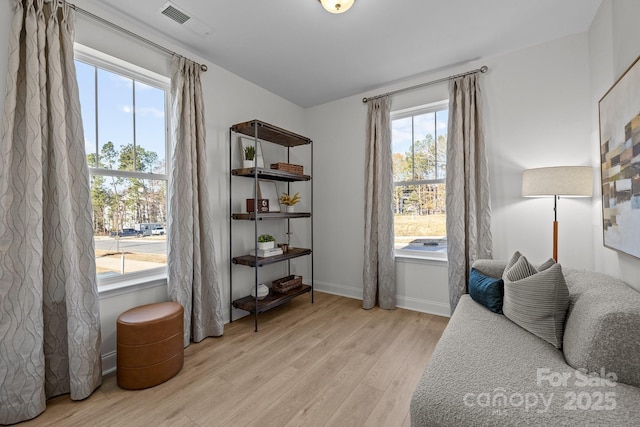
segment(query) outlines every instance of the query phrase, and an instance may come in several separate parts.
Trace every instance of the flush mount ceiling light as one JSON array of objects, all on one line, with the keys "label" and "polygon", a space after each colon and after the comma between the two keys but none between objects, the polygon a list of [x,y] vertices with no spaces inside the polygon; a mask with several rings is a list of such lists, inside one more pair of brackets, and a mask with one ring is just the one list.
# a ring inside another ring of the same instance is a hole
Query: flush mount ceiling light
[{"label": "flush mount ceiling light", "polygon": [[336,14],[344,13],[351,8],[355,0],[319,0],[322,5],[324,9],[331,13]]}]

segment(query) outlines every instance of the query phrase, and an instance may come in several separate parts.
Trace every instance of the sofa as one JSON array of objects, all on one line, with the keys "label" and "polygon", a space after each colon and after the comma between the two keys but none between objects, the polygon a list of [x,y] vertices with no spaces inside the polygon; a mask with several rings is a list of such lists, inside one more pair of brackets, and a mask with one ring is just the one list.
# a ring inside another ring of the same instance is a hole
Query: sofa
[{"label": "sofa", "polygon": [[[640,426],[640,293],[618,280],[599,273],[576,270],[563,270],[569,299],[560,349],[515,323],[504,315],[490,311],[467,295],[463,295],[440,340],[412,397],[410,409],[411,426]],[[486,276],[501,278],[507,262],[478,259],[472,267]]]}]

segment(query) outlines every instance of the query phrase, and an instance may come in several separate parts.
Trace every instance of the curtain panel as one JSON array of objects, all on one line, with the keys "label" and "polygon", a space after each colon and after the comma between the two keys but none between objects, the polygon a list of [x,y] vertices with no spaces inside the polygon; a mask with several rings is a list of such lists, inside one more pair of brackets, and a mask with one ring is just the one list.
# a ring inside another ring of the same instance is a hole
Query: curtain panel
[{"label": "curtain panel", "polygon": [[488,165],[485,149],[481,93],[478,74],[473,74],[453,79],[450,83],[449,116],[447,154],[446,195],[448,263],[448,279],[450,306],[452,314],[462,294],[466,293],[468,276],[473,261],[480,258],[490,259],[492,255],[491,216]]},{"label": "curtain panel", "polygon": [[394,246],[393,183],[390,114],[390,101],[388,96],[368,101],[365,178],[365,225],[363,281],[363,308],[370,309],[377,304],[384,309],[395,309],[396,297]]},{"label": "curtain panel", "polygon": [[67,5],[55,0],[45,4],[42,0],[17,0],[10,33],[7,84],[0,154],[0,424],[14,423],[35,417],[45,409],[47,398],[67,393],[75,400],[85,399],[101,382],[101,346],[99,302],[96,280],[89,180],[73,55],[74,13]]},{"label": "curtain panel", "polygon": [[184,306],[184,347],[188,346],[191,340],[197,343],[210,336],[222,336],[223,329],[222,301],[215,258],[211,209],[207,184],[206,140],[203,97],[200,77],[201,71],[199,65],[185,58],[175,56],[172,65],[172,158],[170,175],[168,229],[169,238],[168,259],[168,291],[171,299]]}]

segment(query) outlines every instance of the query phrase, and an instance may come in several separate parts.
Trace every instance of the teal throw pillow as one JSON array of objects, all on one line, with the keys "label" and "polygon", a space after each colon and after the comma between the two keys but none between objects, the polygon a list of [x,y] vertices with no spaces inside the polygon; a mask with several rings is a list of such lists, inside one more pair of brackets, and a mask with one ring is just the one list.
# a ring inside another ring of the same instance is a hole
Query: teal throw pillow
[{"label": "teal throw pillow", "polygon": [[502,314],[503,299],[504,291],[504,284],[503,279],[487,276],[472,268],[469,278],[469,293],[472,299],[487,308],[491,311],[497,313]]}]

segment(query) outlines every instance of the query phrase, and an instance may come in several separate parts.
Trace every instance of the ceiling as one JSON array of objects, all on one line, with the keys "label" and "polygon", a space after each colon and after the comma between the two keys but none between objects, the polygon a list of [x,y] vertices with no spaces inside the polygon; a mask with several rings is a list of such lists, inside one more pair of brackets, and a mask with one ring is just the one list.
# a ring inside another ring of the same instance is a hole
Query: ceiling
[{"label": "ceiling", "polygon": [[388,84],[449,67],[511,51],[587,30],[602,0],[357,0],[352,8],[344,14],[336,15],[326,12],[317,0],[235,0],[227,1],[171,0],[173,5],[193,18],[184,25],[180,25],[160,13],[167,0],[101,0],[99,4],[129,18],[146,29],[163,35],[217,65],[303,107],[313,106],[375,89]]}]

